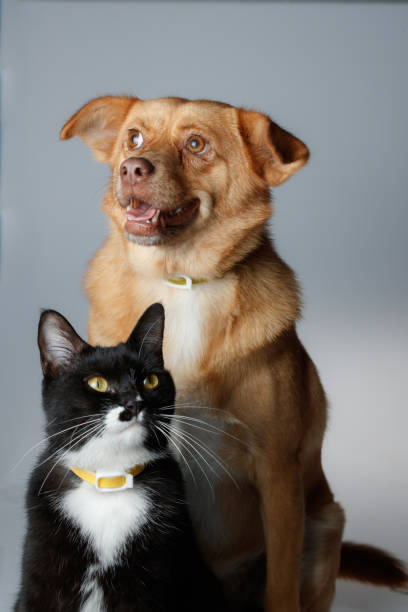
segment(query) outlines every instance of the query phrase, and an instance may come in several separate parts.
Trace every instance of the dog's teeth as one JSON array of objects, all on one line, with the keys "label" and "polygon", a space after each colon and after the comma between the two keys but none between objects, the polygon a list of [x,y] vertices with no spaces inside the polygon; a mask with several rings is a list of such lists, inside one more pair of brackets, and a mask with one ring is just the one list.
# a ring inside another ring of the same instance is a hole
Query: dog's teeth
[{"label": "dog's teeth", "polygon": [[151,220],[153,223],[157,223],[160,215],[160,210],[157,210],[155,214]]},{"label": "dog's teeth", "polygon": [[146,223],[151,224],[152,220],[151,219],[147,219],[146,222]]},{"label": "dog's teeth", "polygon": [[129,212],[131,209],[132,208],[130,204],[126,207],[126,211]]},{"label": "dog's teeth", "polygon": [[175,210],[169,212],[168,215],[172,217],[173,216],[175,216],[181,213],[184,208],[185,207],[180,207]]}]

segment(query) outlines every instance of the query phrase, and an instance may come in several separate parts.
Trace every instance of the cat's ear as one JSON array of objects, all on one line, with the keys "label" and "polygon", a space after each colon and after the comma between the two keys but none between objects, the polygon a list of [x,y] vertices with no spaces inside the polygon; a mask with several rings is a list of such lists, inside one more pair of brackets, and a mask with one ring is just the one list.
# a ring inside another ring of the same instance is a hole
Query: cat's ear
[{"label": "cat's ear", "polygon": [[53,310],[44,310],[41,315],[38,330],[38,343],[44,376],[53,378],[70,365],[74,358],[79,355],[87,344],[76,332],[67,320],[59,313]]},{"label": "cat's ear", "polygon": [[129,346],[138,350],[141,355],[142,352],[149,353],[153,353],[160,361],[163,365],[162,348],[165,318],[164,309],[160,303],[153,303],[143,314],[128,338],[127,343]]}]

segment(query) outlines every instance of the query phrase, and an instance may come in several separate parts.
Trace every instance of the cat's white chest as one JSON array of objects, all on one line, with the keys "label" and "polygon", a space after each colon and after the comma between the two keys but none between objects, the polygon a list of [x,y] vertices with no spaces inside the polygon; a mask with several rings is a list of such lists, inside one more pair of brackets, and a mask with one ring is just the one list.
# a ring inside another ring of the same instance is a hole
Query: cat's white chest
[{"label": "cat's white chest", "polygon": [[126,551],[126,546],[142,527],[147,523],[151,504],[148,496],[143,487],[139,486],[124,491],[104,493],[98,491],[86,482],[82,482],[75,488],[64,495],[60,504],[60,511],[79,528],[81,533],[97,556],[102,569],[115,565]]}]

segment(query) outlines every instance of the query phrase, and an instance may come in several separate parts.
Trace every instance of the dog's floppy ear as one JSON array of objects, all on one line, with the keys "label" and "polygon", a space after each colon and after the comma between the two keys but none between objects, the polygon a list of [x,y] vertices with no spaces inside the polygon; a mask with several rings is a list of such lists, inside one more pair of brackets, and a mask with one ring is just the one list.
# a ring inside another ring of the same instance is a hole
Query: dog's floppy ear
[{"label": "dog's floppy ear", "polygon": [[87,103],[74,114],[65,124],[60,133],[60,137],[63,141],[69,139],[76,135],[80,137],[85,143],[89,145],[98,161],[109,162],[118,131],[128,112],[133,103],[137,101],[137,98],[107,96],[94,99]]},{"label": "dog's floppy ear", "polygon": [[280,127],[264,114],[258,112],[239,109],[239,126],[242,137],[249,151],[256,172],[269,186],[276,186],[285,181],[307,162],[309,155],[309,151],[305,144],[290,133]]}]

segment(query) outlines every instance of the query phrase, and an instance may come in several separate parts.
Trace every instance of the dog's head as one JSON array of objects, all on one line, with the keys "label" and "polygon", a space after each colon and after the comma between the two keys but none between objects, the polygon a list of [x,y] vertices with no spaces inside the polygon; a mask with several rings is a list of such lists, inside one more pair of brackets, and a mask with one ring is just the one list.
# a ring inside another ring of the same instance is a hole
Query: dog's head
[{"label": "dog's head", "polygon": [[92,100],[69,119],[62,129],[60,138],[67,139],[77,135],[90,146],[98,160],[108,163],[112,169],[112,180],[108,195],[109,205],[105,208],[123,237],[138,245],[180,248],[185,254],[191,247],[216,246],[221,260],[223,243],[230,254],[233,242],[239,250],[243,248],[246,238],[261,233],[265,222],[270,215],[269,188],[279,185],[305,164],[309,155],[307,147],[299,140],[262,114],[211,101],[170,98],[144,101],[136,98],[108,96]]}]

